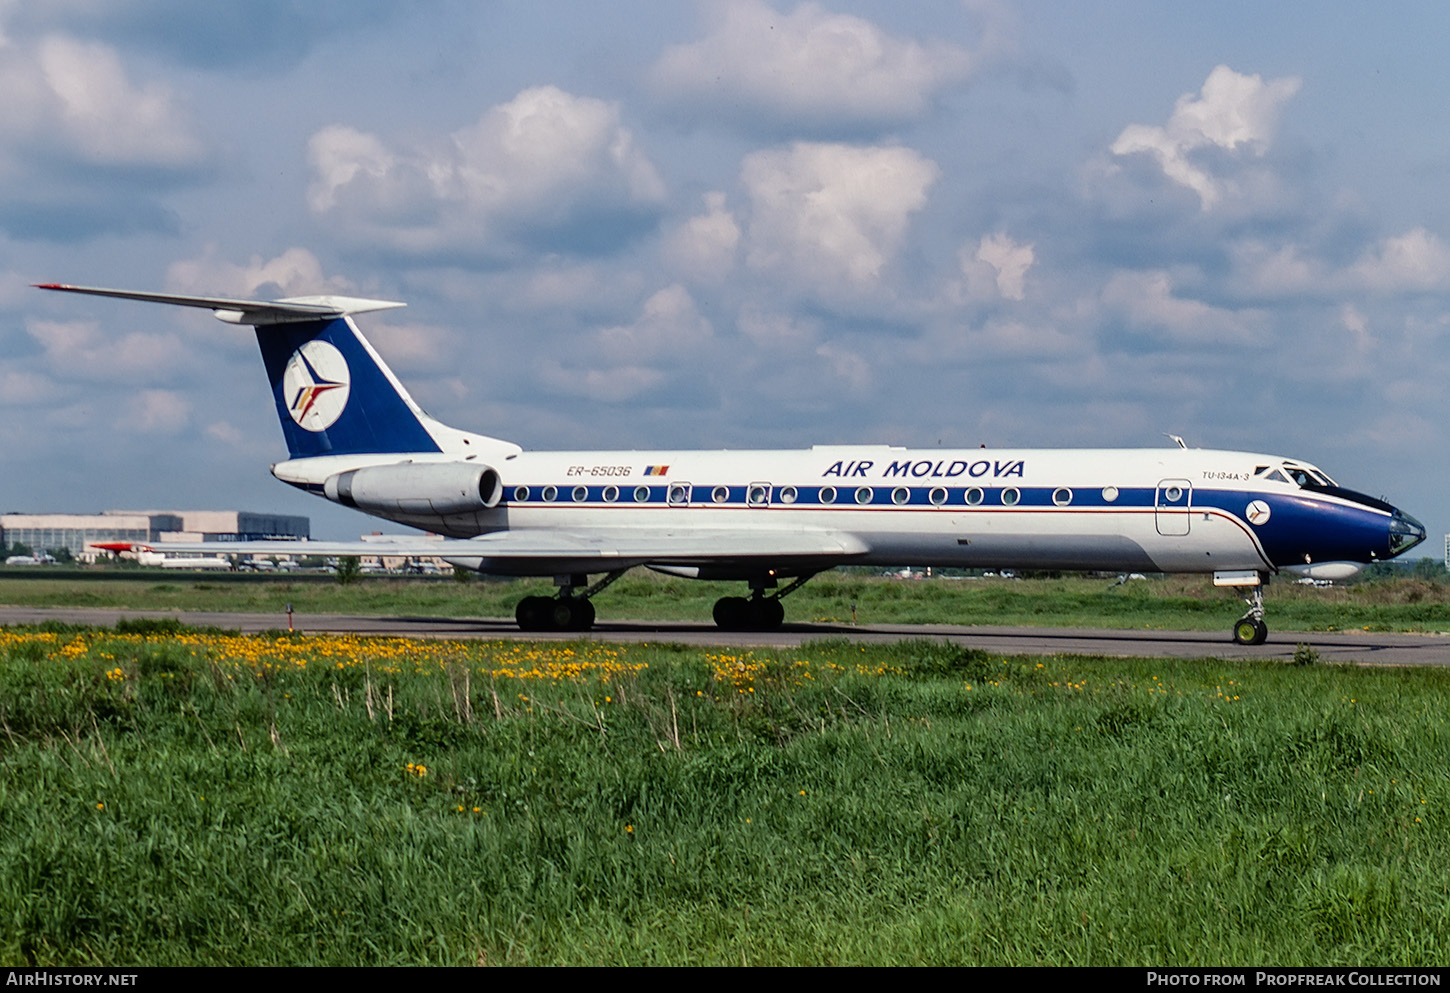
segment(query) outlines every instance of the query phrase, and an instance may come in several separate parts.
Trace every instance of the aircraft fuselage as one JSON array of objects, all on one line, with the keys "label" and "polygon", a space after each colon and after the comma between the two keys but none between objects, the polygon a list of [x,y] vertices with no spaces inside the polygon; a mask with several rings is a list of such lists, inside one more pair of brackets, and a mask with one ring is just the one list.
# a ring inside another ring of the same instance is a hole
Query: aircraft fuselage
[{"label": "aircraft fuselage", "polygon": [[[822,531],[851,534],[867,549],[851,561],[883,565],[1210,573],[1247,570],[1261,572],[1333,562],[1362,564],[1394,556],[1411,528],[1393,508],[1337,488],[1306,489],[1292,481],[1266,478],[1263,469],[1284,465],[1282,458],[1254,453],[1205,450],[915,450],[884,446],[820,446],[802,451],[521,452],[494,463],[502,490],[496,506],[449,513],[413,508],[365,510],[397,522],[463,539],[496,532],[688,528],[791,533]],[[280,479],[321,494],[328,478],[358,466],[457,461],[455,456],[412,455],[324,456],[280,463],[272,470]],[[757,567],[701,563],[703,576],[735,577]],[[568,562],[532,563],[503,568],[521,574],[567,571]],[[780,572],[799,573],[811,563],[799,563]]]}]

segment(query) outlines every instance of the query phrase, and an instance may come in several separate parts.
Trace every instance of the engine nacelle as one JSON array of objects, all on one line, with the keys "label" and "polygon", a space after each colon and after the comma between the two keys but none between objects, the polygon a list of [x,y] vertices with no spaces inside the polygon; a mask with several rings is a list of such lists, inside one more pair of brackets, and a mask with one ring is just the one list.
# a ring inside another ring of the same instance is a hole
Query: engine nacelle
[{"label": "engine nacelle", "polygon": [[476,512],[496,507],[503,495],[503,486],[497,471],[490,466],[473,463],[405,463],[371,466],[335,474],[325,481],[324,492],[329,500],[367,512],[382,514],[445,515]]}]

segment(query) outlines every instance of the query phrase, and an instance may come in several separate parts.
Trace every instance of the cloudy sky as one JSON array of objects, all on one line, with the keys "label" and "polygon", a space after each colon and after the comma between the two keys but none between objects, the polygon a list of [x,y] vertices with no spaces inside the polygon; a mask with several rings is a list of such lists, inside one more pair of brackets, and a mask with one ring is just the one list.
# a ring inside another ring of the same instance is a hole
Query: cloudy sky
[{"label": "cloudy sky", "polygon": [[315,534],[347,538],[374,525],[271,480],[265,468],[285,453],[251,334],[190,311],[41,293],[28,284],[47,281],[262,298],[334,291],[408,301],[409,308],[359,319],[421,403],[442,420],[537,448],[797,447],[841,441],[943,446],[1158,447],[1170,431],[1196,446],[1264,451],[1315,461],[1346,485],[1384,495],[1430,525],[1432,553],[1449,527],[1446,388],[1450,380],[1450,72],[1441,50],[1450,22],[1444,3],[1094,2],[577,2],[454,0],[50,0],[0,5],[0,511],[223,506],[313,515]]}]

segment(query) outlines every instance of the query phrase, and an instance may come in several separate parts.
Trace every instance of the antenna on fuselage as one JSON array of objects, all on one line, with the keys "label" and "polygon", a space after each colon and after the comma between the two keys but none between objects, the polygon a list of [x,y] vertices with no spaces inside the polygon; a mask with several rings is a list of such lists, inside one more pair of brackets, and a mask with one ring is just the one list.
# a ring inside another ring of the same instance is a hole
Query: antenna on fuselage
[{"label": "antenna on fuselage", "polygon": [[1186,449],[1189,447],[1181,436],[1168,433],[1164,433],[1164,436],[1170,439],[1181,449]]}]

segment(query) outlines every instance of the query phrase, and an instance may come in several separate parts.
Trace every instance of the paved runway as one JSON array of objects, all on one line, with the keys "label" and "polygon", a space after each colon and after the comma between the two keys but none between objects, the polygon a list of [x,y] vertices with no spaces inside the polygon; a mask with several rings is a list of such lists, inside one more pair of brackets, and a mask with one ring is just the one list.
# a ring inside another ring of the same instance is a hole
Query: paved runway
[{"label": "paved runway", "polygon": [[[706,646],[796,647],[810,640],[844,637],[859,642],[888,642],[917,637],[940,638],[995,653],[1035,655],[1056,654],[1190,658],[1290,659],[1299,643],[1312,645],[1322,661],[1371,665],[1450,665],[1450,635],[1272,631],[1265,646],[1234,646],[1227,631],[1200,632],[987,626],[790,624],[771,632],[723,632],[710,623],[606,621],[585,634],[521,634],[512,620],[320,614],[295,614],[295,628],[304,632],[459,638],[604,641],[626,643],[667,642]],[[195,612],[142,610],[0,607],[0,624],[33,624],[51,620],[110,627],[123,617],[174,617],[186,624],[254,632],[287,627],[286,614]]]}]

